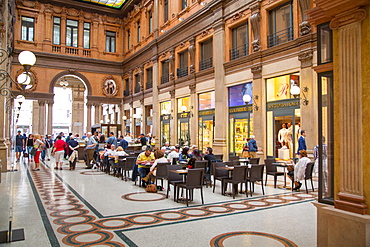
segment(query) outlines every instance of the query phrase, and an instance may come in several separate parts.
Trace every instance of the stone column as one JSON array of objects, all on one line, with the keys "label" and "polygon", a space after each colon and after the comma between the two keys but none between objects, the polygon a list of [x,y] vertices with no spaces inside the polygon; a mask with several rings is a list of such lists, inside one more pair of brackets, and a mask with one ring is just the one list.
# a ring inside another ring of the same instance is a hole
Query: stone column
[{"label": "stone column", "polygon": [[172,90],[168,93],[170,93],[171,101],[171,110],[170,115],[171,113],[172,118],[170,121],[170,145],[178,143],[177,128],[177,105],[175,95],[175,90]]},{"label": "stone column", "polygon": [[197,105],[197,99],[196,88],[196,84],[191,84],[190,86],[189,84],[190,94],[190,107],[189,112],[190,110],[189,119],[189,123],[190,139],[191,145],[198,145],[199,141],[198,140],[198,136],[199,128],[197,114],[198,116]]},{"label": "stone column", "polygon": [[78,21],[78,47],[80,51],[79,52],[80,57],[82,55],[83,43],[84,22],[83,17],[79,17],[81,18]]},{"label": "stone column", "polygon": [[60,29],[61,34],[60,32],[61,45],[64,46],[66,45],[66,28],[63,27],[66,27],[66,17],[64,13],[61,18],[61,31]]},{"label": "stone column", "polygon": [[39,115],[39,105],[37,101],[33,101],[32,104],[32,126],[31,133],[36,135],[39,130],[39,122],[40,124]]},{"label": "stone column", "polygon": [[86,128],[86,132],[91,132],[91,112],[92,104],[90,103],[86,103],[87,111],[87,117]]},{"label": "stone column", "polygon": [[[73,134],[77,133],[81,135],[83,135],[84,131],[83,127],[84,119],[84,92],[85,88],[78,85],[79,86],[72,87],[72,126],[71,130]],[[89,103],[88,109],[87,122],[87,127],[88,131],[91,131],[91,110],[92,104]]]},{"label": "stone column", "polygon": [[45,135],[46,133],[46,111],[45,104],[46,102],[42,100],[40,100],[38,101],[39,107],[39,116],[38,121],[39,119],[38,133],[41,135]]},{"label": "stone column", "polygon": [[146,110],[144,100],[145,99],[141,99],[140,102],[141,107],[142,111],[141,122],[141,132],[145,134],[147,134],[146,125],[147,121],[146,120]]},{"label": "stone column", "polygon": [[224,23],[221,18],[222,14],[221,8],[215,11],[215,15],[219,16],[219,20],[214,24],[213,53],[213,57],[215,73],[215,121],[214,142],[213,146],[215,154],[223,154],[226,159],[228,157],[227,140],[228,124],[227,111],[227,104],[224,102],[227,102],[227,91],[225,85],[225,73],[223,64],[225,60],[225,49],[219,49],[219,47],[225,47],[225,38]]},{"label": "stone column", "polygon": [[[265,87],[265,83],[263,83],[262,74],[262,64],[259,63],[252,66],[251,71],[253,75],[253,95],[254,101],[257,105],[258,109],[252,106],[253,112],[253,131],[254,129],[253,135],[255,135],[255,139],[258,147],[261,151],[257,151],[257,156],[262,160],[267,156],[265,151],[267,147],[266,138],[267,140],[266,134],[267,130],[266,121],[266,103],[265,98],[266,100],[265,94],[266,90]],[[257,100],[256,95],[258,98]]]},{"label": "stone column", "polygon": [[[158,75],[159,67],[158,69],[159,65],[157,58],[155,58],[151,61],[153,61],[153,118],[152,135],[156,137],[157,146],[160,141],[160,104],[158,101],[158,87],[156,87],[160,84],[158,83],[159,79],[159,73]],[[158,0],[154,1],[158,2]]]},{"label": "stone column", "polygon": [[[159,25],[159,0],[154,0],[154,4],[153,19],[153,24],[154,38],[157,38],[159,35],[159,29],[158,31]],[[153,73],[154,75],[154,70]]]},{"label": "stone column", "polygon": [[54,102],[53,101],[49,101],[47,102],[48,104],[48,114],[47,119],[48,119],[47,123],[48,121],[47,130],[47,134],[52,134],[53,120],[53,106]]},{"label": "stone column", "polygon": [[92,27],[91,34],[91,45],[92,57],[96,57],[98,54],[98,39],[99,21],[99,14],[95,13],[93,15]]},{"label": "stone column", "polygon": [[52,33],[53,21],[52,22],[53,7],[49,4],[45,4],[44,17],[45,15],[44,37],[43,44],[43,48],[45,52],[52,52],[52,36],[51,38]]}]

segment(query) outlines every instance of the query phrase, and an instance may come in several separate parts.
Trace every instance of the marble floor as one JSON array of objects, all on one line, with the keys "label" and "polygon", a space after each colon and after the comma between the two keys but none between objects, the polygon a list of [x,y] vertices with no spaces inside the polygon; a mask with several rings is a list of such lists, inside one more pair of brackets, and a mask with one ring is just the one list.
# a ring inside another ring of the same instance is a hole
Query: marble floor
[{"label": "marble floor", "polygon": [[24,228],[25,240],[2,245],[6,246],[184,246],[316,246],[316,211],[311,202],[315,200],[317,193],[310,190],[306,195],[304,186],[300,193],[282,189],[284,182],[279,177],[278,188],[274,189],[272,177],[268,177],[268,182],[263,196],[260,184],[256,184],[254,196],[246,198],[245,194],[238,194],[234,200],[231,196],[220,195],[220,182],[218,182],[214,194],[211,188],[204,188],[204,196],[205,204],[201,204],[199,189],[194,194],[194,200],[187,208],[185,203],[177,203],[173,201],[173,193],[166,199],[166,190],[156,193],[146,193],[144,189],[136,185],[131,181],[125,181],[97,170],[86,170],[83,163],[79,163],[75,171],[70,171],[65,164],[62,170],[54,170],[53,160],[43,163],[40,171],[31,171],[28,161],[22,161],[15,166],[19,171],[3,173],[0,185],[0,231],[8,230],[8,221],[12,220],[13,229]]}]

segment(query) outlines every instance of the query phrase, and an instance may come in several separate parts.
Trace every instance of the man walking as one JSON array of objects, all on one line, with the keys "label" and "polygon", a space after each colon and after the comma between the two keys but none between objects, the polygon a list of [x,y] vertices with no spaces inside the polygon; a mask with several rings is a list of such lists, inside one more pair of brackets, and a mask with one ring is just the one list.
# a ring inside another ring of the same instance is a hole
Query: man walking
[{"label": "man walking", "polygon": [[301,130],[300,135],[301,133],[301,135],[298,140],[298,147],[297,154],[299,154],[299,151],[302,150],[307,150],[305,136],[306,138],[306,134],[305,130]]},{"label": "man walking", "polygon": [[25,145],[24,144],[24,140],[20,130],[18,130],[16,137],[16,150],[15,148],[16,156],[16,162],[19,162],[20,160],[21,153],[23,152],[23,149]]},{"label": "man walking", "polygon": [[93,137],[91,132],[88,132],[87,135],[86,154],[87,152],[86,165],[87,167],[84,169],[91,169],[92,167],[91,161],[93,161],[93,163],[96,163],[94,159],[94,154],[96,147],[96,143],[97,143]]}]

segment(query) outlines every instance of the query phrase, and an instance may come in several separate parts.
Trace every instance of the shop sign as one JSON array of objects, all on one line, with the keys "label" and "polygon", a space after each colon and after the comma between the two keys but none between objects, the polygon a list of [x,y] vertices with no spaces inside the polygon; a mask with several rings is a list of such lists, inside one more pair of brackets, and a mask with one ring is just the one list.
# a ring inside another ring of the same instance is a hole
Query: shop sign
[{"label": "shop sign", "polygon": [[299,100],[297,101],[286,102],[278,103],[268,103],[267,108],[268,106],[268,109],[282,108],[291,107],[299,106],[300,104],[299,105]]},{"label": "shop sign", "polygon": [[165,121],[170,120],[170,115],[161,115],[161,121]]},{"label": "shop sign", "polygon": [[206,110],[204,111],[199,111],[198,115],[200,116],[209,115],[215,115],[215,110]]},{"label": "shop sign", "polygon": [[252,106],[242,106],[244,107],[233,108],[229,108],[229,113],[233,113],[244,112],[251,112],[252,110]]},{"label": "shop sign", "polygon": [[189,112],[184,112],[182,113],[178,113],[178,118],[189,118]]},{"label": "shop sign", "polygon": [[147,117],[147,125],[152,125],[153,123],[153,117],[149,116],[151,117]]}]

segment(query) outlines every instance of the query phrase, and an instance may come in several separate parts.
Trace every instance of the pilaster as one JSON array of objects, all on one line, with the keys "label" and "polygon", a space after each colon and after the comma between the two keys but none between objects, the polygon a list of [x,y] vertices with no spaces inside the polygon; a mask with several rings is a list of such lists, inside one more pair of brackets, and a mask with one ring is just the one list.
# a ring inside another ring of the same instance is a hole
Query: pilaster
[{"label": "pilaster", "polygon": [[[158,141],[159,143],[160,137],[160,124],[159,126],[160,120],[160,106],[158,100],[158,84],[159,86],[158,80],[159,76],[158,74],[159,70],[159,66],[157,58],[156,58],[152,60],[153,62],[153,111],[153,118],[152,135],[156,137],[156,141]],[[158,3],[158,0],[154,1]]]},{"label": "pilaster", "polygon": [[198,145],[199,141],[198,140],[198,136],[199,128],[197,122],[198,122],[197,113],[198,113],[197,108],[197,99],[196,88],[196,84],[191,84],[190,86],[189,84],[190,94],[190,115],[189,113],[190,121],[190,125],[191,127],[189,128],[190,134],[190,138],[192,146],[193,144]]},{"label": "pilaster", "polygon": [[88,102],[87,104],[86,102],[87,112],[87,117],[86,128],[86,132],[91,132],[91,116],[92,104]]},{"label": "pilaster", "polygon": [[38,101],[39,107],[39,116],[38,121],[39,119],[38,133],[41,135],[45,135],[46,119],[46,114],[45,101],[40,100]]},{"label": "pilaster", "polygon": [[53,121],[52,123],[53,115],[53,106],[54,102],[53,101],[49,101],[47,102],[48,106],[48,113],[47,117],[48,121],[46,122],[48,122],[47,127],[47,134],[51,134],[52,133],[52,129]]},{"label": "pilaster", "polygon": [[177,104],[175,96],[175,90],[172,90],[168,93],[170,93],[171,103],[171,113],[170,113],[173,118],[170,121],[170,145],[178,143],[177,128]]},{"label": "pilaster", "polygon": [[32,134],[37,134],[37,133],[39,130],[39,122],[40,124],[39,117],[39,105],[37,101],[33,101],[32,104],[32,128],[30,130]]}]

